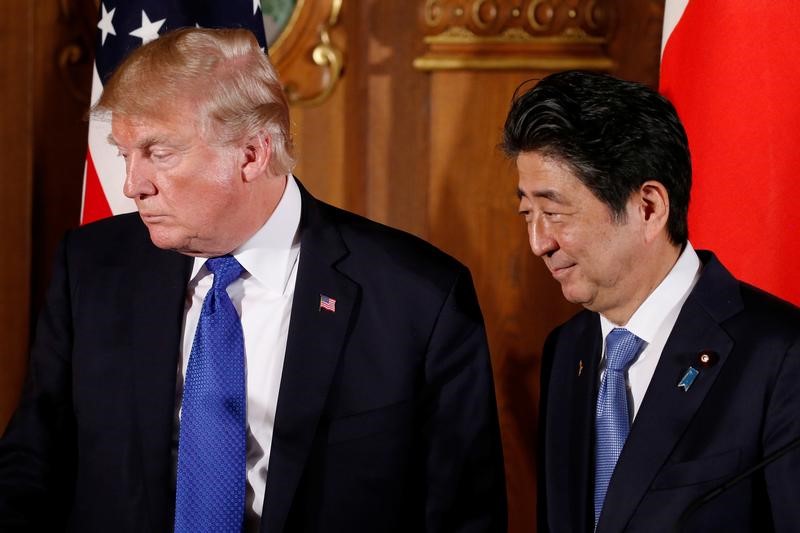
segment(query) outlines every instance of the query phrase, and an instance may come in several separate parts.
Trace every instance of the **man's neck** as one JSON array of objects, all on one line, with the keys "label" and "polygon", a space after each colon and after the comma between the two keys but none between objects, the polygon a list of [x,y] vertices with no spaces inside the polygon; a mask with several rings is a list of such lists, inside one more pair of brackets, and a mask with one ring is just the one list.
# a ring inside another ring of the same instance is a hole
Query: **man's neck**
[{"label": "man's neck", "polygon": [[682,251],[682,247],[667,241],[658,245],[642,258],[642,274],[636,281],[636,286],[631,289],[632,298],[630,296],[624,304],[601,314],[616,325],[625,325],[641,305],[666,277],[675,265]]}]

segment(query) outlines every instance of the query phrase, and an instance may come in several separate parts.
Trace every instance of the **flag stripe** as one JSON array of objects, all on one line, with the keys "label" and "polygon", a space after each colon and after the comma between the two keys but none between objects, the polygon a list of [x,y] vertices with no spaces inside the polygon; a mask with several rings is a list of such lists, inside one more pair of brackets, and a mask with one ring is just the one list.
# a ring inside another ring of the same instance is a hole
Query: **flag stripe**
[{"label": "flag stripe", "polygon": [[94,164],[91,152],[87,152],[84,186],[84,194],[81,218],[83,224],[111,216],[112,213],[99,180]]}]

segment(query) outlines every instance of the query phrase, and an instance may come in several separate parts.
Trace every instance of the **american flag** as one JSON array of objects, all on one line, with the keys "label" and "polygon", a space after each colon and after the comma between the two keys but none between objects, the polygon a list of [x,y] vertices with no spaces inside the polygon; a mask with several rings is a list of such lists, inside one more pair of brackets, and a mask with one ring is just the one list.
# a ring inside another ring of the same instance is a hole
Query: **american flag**
[{"label": "american flag", "polygon": [[[96,40],[96,55],[92,89],[92,106],[99,99],[104,83],[124,57],[133,49],[158,37],[161,33],[182,27],[193,26],[213,28],[232,27],[245,28],[252,31],[266,50],[266,42],[260,0],[101,0]],[[82,224],[117,214],[136,211],[135,203],[123,195],[124,163],[107,141],[110,130],[110,122],[91,120],[89,127],[89,145],[86,161],[81,219]]]},{"label": "american flag", "polygon": [[325,295],[321,294],[320,299],[319,310],[325,310],[331,312],[335,312],[336,300]]}]

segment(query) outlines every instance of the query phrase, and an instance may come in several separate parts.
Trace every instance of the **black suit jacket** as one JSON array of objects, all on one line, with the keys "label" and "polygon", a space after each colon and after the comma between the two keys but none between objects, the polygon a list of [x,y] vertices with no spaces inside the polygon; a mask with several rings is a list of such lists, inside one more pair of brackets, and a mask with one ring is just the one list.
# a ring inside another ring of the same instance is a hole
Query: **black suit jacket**
[{"label": "black suit jacket", "polygon": [[[704,265],[701,277],[683,307],[665,347],[613,474],[597,529],[598,533],[674,531],[681,514],[694,500],[760,460],[764,456],[800,436],[800,309],[734,279],[710,252],[698,252]],[[598,315],[585,310],[551,334],[545,346],[542,378],[539,513],[540,531],[585,532],[593,528],[593,427],[602,339]],[[796,450],[699,508],[687,518],[682,531],[712,532],[765,531],[800,531],[800,450]],[[701,371],[687,392],[676,386],[690,364]],[[700,351],[715,351],[720,360],[711,368],[701,368],[697,362]]]},{"label": "black suit jacket", "polygon": [[[491,370],[482,319],[468,269],[421,240],[316,201],[302,187],[301,250],[272,445],[261,532],[504,531],[506,515],[503,468]],[[70,232],[62,243],[46,305],[39,322],[23,399],[0,444],[0,528],[128,532],[171,531],[174,511],[173,459],[171,454],[177,362],[191,258],[154,247],[137,214],[116,217]],[[319,311],[320,294],[336,299],[336,312]]]}]

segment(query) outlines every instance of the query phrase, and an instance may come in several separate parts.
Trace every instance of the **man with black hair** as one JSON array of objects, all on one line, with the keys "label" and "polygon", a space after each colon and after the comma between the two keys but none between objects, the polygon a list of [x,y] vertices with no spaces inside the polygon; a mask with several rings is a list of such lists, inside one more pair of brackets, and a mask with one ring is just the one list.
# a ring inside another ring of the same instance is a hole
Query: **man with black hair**
[{"label": "man with black hair", "polygon": [[519,169],[519,210],[526,222],[532,252],[542,258],[568,300],[586,308],[550,334],[544,347],[540,409],[539,531],[713,531],[796,531],[800,520],[800,452],[795,450],[699,507],[692,505],[702,496],[800,436],[800,309],[734,278],[711,252],[695,251],[688,240],[687,216],[691,184],[691,167],[687,136],[671,103],[645,86],[594,73],[564,72],[543,78],[536,86],[515,98],[505,125],[503,148]]}]

